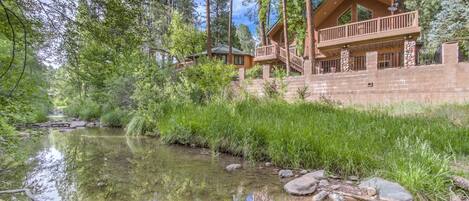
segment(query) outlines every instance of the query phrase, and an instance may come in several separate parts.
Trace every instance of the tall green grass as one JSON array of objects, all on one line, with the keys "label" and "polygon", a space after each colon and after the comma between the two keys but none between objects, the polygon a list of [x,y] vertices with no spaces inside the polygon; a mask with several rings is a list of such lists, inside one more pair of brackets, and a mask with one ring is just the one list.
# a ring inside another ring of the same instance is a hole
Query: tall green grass
[{"label": "tall green grass", "polygon": [[337,174],[366,176],[377,175],[397,181],[415,193],[427,196],[433,199],[442,199],[447,191],[449,169],[448,165],[451,156],[469,154],[469,129],[457,126],[440,118],[427,118],[418,116],[398,117],[375,111],[360,111],[350,108],[341,109],[330,105],[303,102],[289,103],[279,100],[246,99],[238,102],[214,102],[203,105],[186,104],[166,112],[158,121],[157,126],[163,141],[170,143],[193,144],[246,157],[253,160],[271,160],[274,164],[285,167],[324,168]]}]

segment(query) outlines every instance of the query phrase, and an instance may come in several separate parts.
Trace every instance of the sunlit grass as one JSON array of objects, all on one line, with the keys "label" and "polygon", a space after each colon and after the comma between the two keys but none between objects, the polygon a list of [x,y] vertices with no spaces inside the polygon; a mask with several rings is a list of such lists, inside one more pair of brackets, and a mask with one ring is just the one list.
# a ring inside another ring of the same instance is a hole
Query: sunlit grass
[{"label": "sunlit grass", "polygon": [[243,156],[255,160],[271,160],[275,165],[297,168],[324,168],[337,174],[366,176],[377,175],[397,181],[416,194],[423,194],[437,199],[443,197],[447,191],[450,157],[456,155],[464,155],[469,153],[469,129],[456,126],[445,119],[437,117],[430,118],[416,115],[406,116],[394,116],[378,111],[360,111],[350,108],[339,109],[333,106],[317,103],[287,103],[283,101],[249,99],[237,102],[211,103],[203,106],[191,105],[176,107],[164,115],[158,122],[158,127],[162,140],[170,143],[195,144],[221,151]]}]

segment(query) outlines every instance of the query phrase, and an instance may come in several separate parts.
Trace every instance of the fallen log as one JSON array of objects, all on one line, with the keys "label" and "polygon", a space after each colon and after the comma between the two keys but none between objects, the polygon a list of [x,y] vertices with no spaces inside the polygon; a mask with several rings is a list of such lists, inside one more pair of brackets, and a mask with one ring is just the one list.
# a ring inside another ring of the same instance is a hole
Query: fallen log
[{"label": "fallen log", "polygon": [[14,189],[12,190],[8,190],[0,191],[0,194],[10,194],[23,193],[32,201],[37,201],[34,196],[30,191],[29,189]]}]

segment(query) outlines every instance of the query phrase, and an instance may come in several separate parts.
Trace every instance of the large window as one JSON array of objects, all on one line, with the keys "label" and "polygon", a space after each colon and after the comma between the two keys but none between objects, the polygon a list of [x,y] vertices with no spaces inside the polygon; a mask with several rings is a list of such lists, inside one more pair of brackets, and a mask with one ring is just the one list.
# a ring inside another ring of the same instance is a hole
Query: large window
[{"label": "large window", "polygon": [[373,17],[373,12],[369,9],[361,5],[358,5],[357,7],[358,17],[358,21],[362,21],[372,19]]},{"label": "large window", "polygon": [[343,25],[349,23],[353,22],[352,21],[352,12],[350,7],[349,9],[342,14],[338,19],[338,25]]},{"label": "large window", "polygon": [[244,56],[240,56],[236,55],[234,57],[234,64],[237,65],[244,65]]}]

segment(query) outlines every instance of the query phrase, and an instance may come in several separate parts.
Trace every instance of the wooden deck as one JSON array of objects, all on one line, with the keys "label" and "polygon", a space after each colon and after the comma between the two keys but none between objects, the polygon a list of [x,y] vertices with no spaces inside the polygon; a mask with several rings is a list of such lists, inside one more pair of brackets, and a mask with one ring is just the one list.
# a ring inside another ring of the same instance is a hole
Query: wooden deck
[{"label": "wooden deck", "polygon": [[[276,61],[280,61],[284,63],[286,63],[286,50],[283,48],[275,44],[272,45],[264,46],[263,46],[256,49],[254,61],[260,63],[267,63]],[[303,73],[304,63],[304,61],[302,57],[296,55],[295,52],[290,52],[290,67],[295,70],[301,73]]]},{"label": "wooden deck", "polygon": [[418,16],[418,12],[414,11],[385,17],[375,18],[370,20],[347,24],[319,30],[319,39],[318,48],[322,48],[327,47],[343,45],[357,42],[373,40],[398,36],[402,36],[419,34],[421,30],[419,26]]}]

